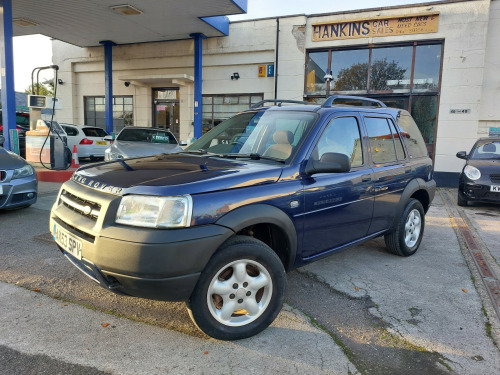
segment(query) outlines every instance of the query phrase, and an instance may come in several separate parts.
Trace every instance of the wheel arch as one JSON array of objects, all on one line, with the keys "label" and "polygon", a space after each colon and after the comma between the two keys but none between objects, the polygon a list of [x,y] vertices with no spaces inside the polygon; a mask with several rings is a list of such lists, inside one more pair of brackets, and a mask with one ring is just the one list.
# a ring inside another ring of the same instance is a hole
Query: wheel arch
[{"label": "wheel arch", "polygon": [[[297,251],[297,236],[295,227],[290,217],[282,210],[274,206],[263,204],[256,204],[238,208],[228,213],[219,219],[216,224],[229,228],[237,234],[243,234],[252,236],[263,241],[276,252],[282,261],[286,271],[292,270]],[[267,241],[259,234],[264,229],[269,230],[270,240]],[[259,230],[258,234],[252,233],[254,228]],[[284,244],[279,241],[284,239]]]},{"label": "wheel arch", "polygon": [[419,179],[414,179],[408,183],[403,192],[399,201],[393,221],[391,225],[390,229],[393,229],[397,224],[401,215],[403,212],[408,202],[412,198],[417,199],[422,205],[426,214],[430,206],[431,198],[427,190],[427,186],[426,182],[422,179],[418,178]]}]

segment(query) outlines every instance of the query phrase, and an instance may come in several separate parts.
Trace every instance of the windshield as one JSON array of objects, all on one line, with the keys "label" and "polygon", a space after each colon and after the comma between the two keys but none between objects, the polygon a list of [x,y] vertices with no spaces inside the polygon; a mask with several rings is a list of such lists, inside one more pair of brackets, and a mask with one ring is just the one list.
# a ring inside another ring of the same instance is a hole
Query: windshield
[{"label": "windshield", "polygon": [[478,143],[473,149],[469,157],[471,159],[479,159],[483,160],[488,159],[500,159],[500,141],[485,141],[487,142]]},{"label": "windshield", "polygon": [[120,133],[117,138],[118,141],[140,142],[157,143],[177,144],[175,137],[169,131],[156,129],[149,129],[132,128],[128,129],[123,129]]},{"label": "windshield", "polygon": [[223,157],[243,157],[249,154],[253,159],[262,158],[275,159],[281,161],[288,161],[292,159],[296,151],[317,119],[317,114],[309,112],[287,111],[273,111],[248,112],[241,113],[221,123],[187,148],[187,152],[199,150],[217,154]]}]

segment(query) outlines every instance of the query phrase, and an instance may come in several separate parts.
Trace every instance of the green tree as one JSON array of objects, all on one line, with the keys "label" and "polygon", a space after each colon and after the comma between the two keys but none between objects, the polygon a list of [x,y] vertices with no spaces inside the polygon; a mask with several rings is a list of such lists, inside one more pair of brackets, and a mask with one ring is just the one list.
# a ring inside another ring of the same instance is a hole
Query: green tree
[{"label": "green tree", "polygon": [[[38,89],[38,95],[42,95],[52,97],[54,96],[54,81],[52,80],[48,80],[38,84],[34,84],[34,93],[37,94],[37,87]],[[32,90],[33,86],[29,85],[25,90],[25,93],[31,94],[33,92]]]},{"label": "green tree", "polygon": [[367,86],[368,63],[358,63],[346,68],[340,70],[335,83],[333,90],[338,91],[366,90]]},{"label": "green tree", "polygon": [[[384,58],[372,62],[371,66],[370,81],[370,90],[387,90],[392,88],[388,84],[388,80],[402,80],[407,69],[400,67],[396,61],[388,62],[386,58]],[[340,70],[336,81],[333,90],[338,91],[367,90],[368,67],[368,63],[356,63],[347,68],[344,68]]]}]

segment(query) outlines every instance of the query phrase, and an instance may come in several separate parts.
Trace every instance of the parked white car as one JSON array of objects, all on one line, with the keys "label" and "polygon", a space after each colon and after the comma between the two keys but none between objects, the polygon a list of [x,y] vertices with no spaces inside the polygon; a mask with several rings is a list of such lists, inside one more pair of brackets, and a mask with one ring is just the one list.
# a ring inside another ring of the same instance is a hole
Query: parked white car
[{"label": "parked white car", "polygon": [[110,142],[104,139],[108,134],[106,131],[99,127],[85,126],[76,126],[78,125],[60,123],[67,135],[67,145],[71,152],[75,144],[77,147],[78,158],[89,158],[93,161],[99,158],[104,158],[106,148],[109,146]]}]

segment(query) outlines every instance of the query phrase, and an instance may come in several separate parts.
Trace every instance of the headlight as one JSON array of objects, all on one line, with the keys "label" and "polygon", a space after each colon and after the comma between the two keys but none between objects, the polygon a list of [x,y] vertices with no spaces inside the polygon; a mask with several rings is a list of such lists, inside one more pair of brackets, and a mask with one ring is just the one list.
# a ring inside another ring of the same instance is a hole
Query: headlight
[{"label": "headlight", "polygon": [[16,169],[15,169],[13,174],[12,179],[15,179],[27,177],[33,175],[34,171],[33,167],[30,165],[26,165],[20,168]]},{"label": "headlight", "polygon": [[469,179],[473,180],[477,180],[481,177],[481,173],[477,168],[473,166],[467,165],[464,169],[464,173]]},{"label": "headlight", "polygon": [[146,196],[136,195],[127,195],[122,198],[118,210],[116,217],[116,222],[122,224],[145,227],[162,228],[190,227],[192,212],[192,199],[189,195],[169,197]]}]

